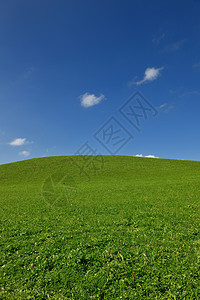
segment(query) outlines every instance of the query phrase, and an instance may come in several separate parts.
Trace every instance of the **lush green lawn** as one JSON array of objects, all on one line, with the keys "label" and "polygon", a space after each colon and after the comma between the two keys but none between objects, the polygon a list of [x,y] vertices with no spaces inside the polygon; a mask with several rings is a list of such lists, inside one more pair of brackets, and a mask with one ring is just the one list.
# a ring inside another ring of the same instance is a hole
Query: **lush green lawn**
[{"label": "lush green lawn", "polygon": [[[29,160],[0,166],[1,263],[1,290],[0,299],[91,299],[145,299],[200,299],[200,270],[199,266],[200,252],[199,226],[200,222],[200,162],[181,161],[118,156],[105,156],[102,168],[95,173],[92,166],[87,168],[87,175],[80,173],[76,164],[82,161],[83,157],[52,157]],[[98,168],[102,165],[98,161]]]}]

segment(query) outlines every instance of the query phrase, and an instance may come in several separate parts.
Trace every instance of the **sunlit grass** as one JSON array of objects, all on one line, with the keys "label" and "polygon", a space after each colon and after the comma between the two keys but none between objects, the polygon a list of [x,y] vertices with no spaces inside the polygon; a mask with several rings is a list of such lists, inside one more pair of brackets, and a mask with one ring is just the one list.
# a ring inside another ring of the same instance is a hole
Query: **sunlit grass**
[{"label": "sunlit grass", "polygon": [[[91,168],[86,169],[90,177],[81,174],[71,157],[57,157],[37,159],[0,166],[1,242],[1,299],[167,299],[200,299],[199,277],[200,241],[199,235],[200,213],[200,162],[193,162],[114,156],[105,156],[103,166],[96,174]],[[76,163],[81,161],[81,157],[75,157]]]}]

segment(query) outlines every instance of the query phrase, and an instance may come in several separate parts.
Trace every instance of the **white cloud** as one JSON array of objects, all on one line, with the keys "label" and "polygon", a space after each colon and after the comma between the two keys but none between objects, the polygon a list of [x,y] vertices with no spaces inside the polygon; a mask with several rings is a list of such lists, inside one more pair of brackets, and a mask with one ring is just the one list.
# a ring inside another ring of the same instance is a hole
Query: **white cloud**
[{"label": "white cloud", "polygon": [[153,155],[148,155],[144,157],[149,158],[160,158]]},{"label": "white cloud", "polygon": [[29,144],[33,144],[33,141],[27,141],[27,139],[25,138],[17,138],[12,141],[13,142],[8,143],[9,145],[14,146],[21,146]]},{"label": "white cloud", "polygon": [[105,99],[105,96],[102,94],[98,97],[93,94],[86,93],[80,96],[81,105],[86,108],[99,104],[101,101]]},{"label": "white cloud", "polygon": [[160,158],[153,155],[149,155],[143,156],[142,154],[138,154],[134,156],[139,157],[153,158]]},{"label": "white cloud", "polygon": [[18,138],[9,143],[9,145],[14,146],[21,146],[26,144],[27,142],[26,143],[26,138]]},{"label": "white cloud", "polygon": [[20,152],[19,151],[19,155],[26,157],[30,156],[30,152],[25,150]]},{"label": "white cloud", "polygon": [[131,83],[133,84],[140,85],[144,83],[149,81],[153,81],[157,79],[160,75],[161,70],[165,69],[163,67],[157,68],[151,67],[153,68],[147,68],[145,71],[144,77],[143,80],[134,82]]}]

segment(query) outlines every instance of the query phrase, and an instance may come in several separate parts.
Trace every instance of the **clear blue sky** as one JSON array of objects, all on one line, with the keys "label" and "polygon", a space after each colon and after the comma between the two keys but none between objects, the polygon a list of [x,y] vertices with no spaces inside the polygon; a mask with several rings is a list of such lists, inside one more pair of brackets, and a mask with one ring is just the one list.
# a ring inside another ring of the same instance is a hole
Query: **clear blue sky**
[{"label": "clear blue sky", "polygon": [[[200,1],[196,0],[179,1],[107,0],[57,0],[33,0],[0,0],[0,164],[35,157],[59,155],[70,155],[76,153],[85,142],[99,153],[125,155],[152,155],[162,158],[200,160],[200,26]],[[130,105],[138,116],[139,132],[135,125],[137,120],[130,114],[126,116]],[[141,111],[138,104],[145,104],[149,110]],[[136,96],[127,104],[127,100],[139,91],[139,101]],[[141,95],[148,101],[143,103]],[[123,105],[124,114],[119,110]]]}]

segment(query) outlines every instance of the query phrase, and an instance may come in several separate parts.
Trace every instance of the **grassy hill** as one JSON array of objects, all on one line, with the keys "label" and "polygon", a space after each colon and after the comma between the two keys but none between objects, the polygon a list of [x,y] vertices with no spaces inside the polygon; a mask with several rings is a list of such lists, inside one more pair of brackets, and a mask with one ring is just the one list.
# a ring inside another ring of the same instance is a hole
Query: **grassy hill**
[{"label": "grassy hill", "polygon": [[53,157],[34,159],[0,166],[0,193],[1,267],[0,272],[1,288],[0,299],[78,299],[162,299],[200,299],[200,270],[199,266],[200,250],[199,226],[200,222],[200,162],[170,160],[116,156],[90,157],[74,156],[76,157]]}]

